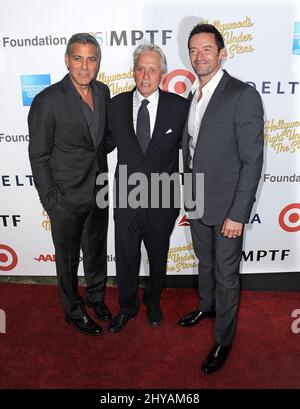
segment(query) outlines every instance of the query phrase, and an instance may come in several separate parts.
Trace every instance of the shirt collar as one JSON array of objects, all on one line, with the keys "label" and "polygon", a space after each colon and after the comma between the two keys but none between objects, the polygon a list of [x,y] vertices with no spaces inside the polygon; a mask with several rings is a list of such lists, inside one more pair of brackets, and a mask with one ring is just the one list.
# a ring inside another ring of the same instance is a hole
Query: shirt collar
[{"label": "shirt collar", "polygon": [[[82,98],[80,94],[73,83],[72,79],[71,78],[69,73],[68,77],[69,83],[72,89],[75,93],[75,94],[79,99],[83,99]],[[92,94],[94,97],[95,93],[98,97],[98,91],[96,86],[94,82],[94,80],[92,80],[90,84],[91,88],[93,92]]]},{"label": "shirt collar", "polygon": [[159,91],[158,89],[151,94],[151,95],[146,98],[136,89],[135,93],[134,94],[135,103],[138,105],[142,105],[141,104],[144,99],[146,99],[148,100],[150,104],[155,105],[157,104],[159,97]]},{"label": "shirt collar", "polygon": [[[214,92],[222,77],[224,73],[221,67],[220,68],[210,81],[202,88],[202,92],[204,89],[204,91],[208,90],[211,95]],[[191,91],[193,95],[199,88],[199,79],[197,78],[193,84],[191,88]]]}]

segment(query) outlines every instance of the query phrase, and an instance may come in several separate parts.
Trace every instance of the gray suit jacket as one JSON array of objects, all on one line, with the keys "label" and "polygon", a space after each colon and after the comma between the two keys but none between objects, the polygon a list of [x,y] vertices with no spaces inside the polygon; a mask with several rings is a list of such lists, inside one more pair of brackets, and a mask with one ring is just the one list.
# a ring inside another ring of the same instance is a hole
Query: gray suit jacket
[{"label": "gray suit jacket", "polygon": [[[201,219],[206,225],[221,225],[226,217],[238,222],[247,223],[249,219],[261,173],[263,161],[263,132],[264,126],[262,102],[259,93],[251,86],[232,77],[224,69],[224,74],[211,98],[204,115],[200,128],[193,158],[193,177],[197,172],[204,173],[204,213]],[[184,169],[187,173],[189,165],[189,146],[188,123],[187,119],[184,131],[182,145]]]}]

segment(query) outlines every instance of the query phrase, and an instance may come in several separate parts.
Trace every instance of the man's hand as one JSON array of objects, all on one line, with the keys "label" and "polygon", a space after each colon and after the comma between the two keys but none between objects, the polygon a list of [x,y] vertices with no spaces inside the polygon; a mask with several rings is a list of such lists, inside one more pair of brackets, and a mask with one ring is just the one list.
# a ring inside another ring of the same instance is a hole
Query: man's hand
[{"label": "man's hand", "polygon": [[226,218],[224,222],[222,227],[221,234],[225,237],[232,238],[236,238],[241,236],[243,231],[243,224],[239,222],[236,222],[228,218]]}]

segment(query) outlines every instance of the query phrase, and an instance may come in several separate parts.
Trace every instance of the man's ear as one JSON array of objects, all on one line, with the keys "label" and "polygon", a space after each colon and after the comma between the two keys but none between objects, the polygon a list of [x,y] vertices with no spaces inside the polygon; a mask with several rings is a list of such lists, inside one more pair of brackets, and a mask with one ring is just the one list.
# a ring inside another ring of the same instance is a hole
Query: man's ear
[{"label": "man's ear", "polygon": [[221,49],[219,53],[220,60],[221,60],[225,59],[227,55],[227,51],[225,47]]},{"label": "man's ear", "polygon": [[68,70],[69,70],[69,57],[66,53],[64,57],[65,60],[65,64]]}]

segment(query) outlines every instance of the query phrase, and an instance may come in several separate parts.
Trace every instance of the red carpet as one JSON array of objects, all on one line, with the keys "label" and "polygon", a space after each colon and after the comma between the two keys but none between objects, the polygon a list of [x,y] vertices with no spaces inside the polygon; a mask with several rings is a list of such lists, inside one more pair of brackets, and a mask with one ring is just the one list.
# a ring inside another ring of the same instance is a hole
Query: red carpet
[{"label": "red carpet", "polygon": [[[203,374],[200,370],[201,364],[213,344],[213,321],[207,320],[192,328],[180,328],[176,323],[177,319],[197,305],[197,291],[189,289],[164,289],[161,303],[165,319],[161,327],[153,328],[147,323],[145,306],[141,306],[138,316],[128,323],[123,332],[113,335],[107,332],[99,337],[89,337],[78,333],[70,326],[65,323],[58,299],[58,291],[56,286],[9,284],[0,284],[0,309],[6,312],[6,333],[0,333],[0,388],[57,388],[138,389],[142,388],[173,389],[234,388],[300,388],[300,334],[294,334],[290,328],[294,319],[291,315],[292,311],[300,308],[299,293],[242,292],[237,334],[233,349],[224,368],[220,372],[210,375]],[[118,313],[117,290],[110,287],[107,291],[106,302],[114,314]],[[107,328],[107,322],[102,327]]]}]

